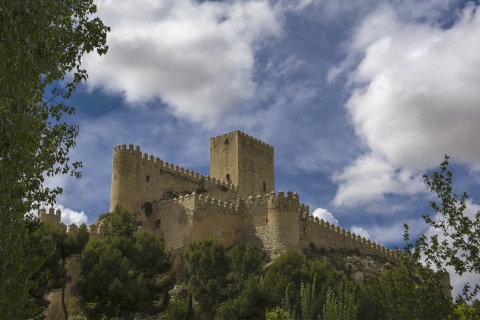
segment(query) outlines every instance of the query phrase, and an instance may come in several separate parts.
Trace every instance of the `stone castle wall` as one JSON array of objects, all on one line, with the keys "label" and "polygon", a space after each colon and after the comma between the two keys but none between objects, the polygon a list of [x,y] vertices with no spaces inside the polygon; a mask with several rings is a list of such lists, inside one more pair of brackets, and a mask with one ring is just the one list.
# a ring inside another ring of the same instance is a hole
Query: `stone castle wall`
[{"label": "stone castle wall", "polygon": [[[67,226],[61,222],[61,210],[59,209],[55,210],[52,206],[48,211],[44,208],[40,208],[38,211],[37,216],[39,220],[47,224],[61,228],[66,232],[76,232],[78,229],[80,227],[73,223]],[[93,236],[98,236],[100,232],[100,228],[98,224],[93,223],[88,227],[84,224],[89,232]]]},{"label": "stone castle wall", "polygon": [[208,193],[210,196],[227,200],[232,200],[236,198],[237,188],[234,184],[199,174],[163,161],[157,157],[150,155],[142,154],[139,147],[122,145],[115,147],[114,154],[110,203],[110,211],[113,211],[117,204],[121,205],[130,212],[137,213],[145,202],[154,202],[162,199],[167,200],[194,192],[201,193]]},{"label": "stone castle wall", "polygon": [[311,247],[312,243],[316,248],[335,249],[358,250],[363,253],[368,254],[378,255],[388,259],[394,259],[394,252],[378,244],[353,233],[309,214],[303,213],[300,224],[300,235],[301,247],[306,248]]}]

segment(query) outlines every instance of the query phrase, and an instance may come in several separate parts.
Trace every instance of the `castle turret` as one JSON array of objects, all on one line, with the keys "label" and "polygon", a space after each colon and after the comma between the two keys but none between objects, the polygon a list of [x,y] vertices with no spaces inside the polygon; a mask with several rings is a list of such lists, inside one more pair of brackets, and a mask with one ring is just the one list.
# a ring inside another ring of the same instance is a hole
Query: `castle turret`
[{"label": "castle turret", "polygon": [[238,186],[238,190],[240,194],[245,196],[269,193],[274,190],[274,151],[273,147],[240,131],[235,131],[230,133],[215,137],[210,139],[210,176],[220,180],[230,182]]},{"label": "castle turret", "polygon": [[275,250],[300,249],[300,235],[299,231],[300,219],[300,205],[298,195],[295,193],[288,192],[286,198],[283,191],[280,191],[277,196],[274,192],[270,193],[268,204],[268,232],[269,236],[268,243],[270,250]]},{"label": "castle turret", "polygon": [[45,208],[42,208],[38,210],[38,218],[45,223],[46,223],[59,226],[61,223],[61,213],[60,209],[55,210],[53,207],[49,208],[48,212],[48,214]]},{"label": "castle turret", "polygon": [[139,169],[139,163],[142,159],[142,155],[138,146],[129,145],[128,150],[126,145],[124,145],[115,147],[113,159],[112,178],[110,202],[110,211],[113,211],[117,204],[121,205],[130,212],[136,212],[138,201],[139,186],[140,182],[139,179],[141,178],[138,173]]}]

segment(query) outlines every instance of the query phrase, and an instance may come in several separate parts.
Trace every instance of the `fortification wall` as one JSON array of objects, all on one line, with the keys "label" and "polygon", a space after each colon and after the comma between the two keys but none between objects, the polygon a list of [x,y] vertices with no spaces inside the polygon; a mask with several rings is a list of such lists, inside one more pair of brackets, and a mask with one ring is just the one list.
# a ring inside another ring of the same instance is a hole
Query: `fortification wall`
[{"label": "fortification wall", "polygon": [[212,236],[217,238],[222,241],[225,246],[230,246],[238,242],[242,228],[243,219],[241,214],[241,210],[238,203],[233,203],[228,201],[220,200],[200,195],[195,195],[196,209],[193,218],[193,227],[191,239],[194,242],[198,241],[207,236]]},{"label": "fortification wall", "polygon": [[220,239],[227,247],[238,241],[243,222],[238,203],[233,203],[228,201],[218,200],[214,198],[193,192],[192,194],[155,204],[153,215],[145,219],[142,224],[143,227],[153,230],[164,240],[167,248],[186,247],[189,243],[198,241],[207,236],[212,236]]},{"label": "fortification wall", "polygon": [[184,246],[190,242],[193,222],[193,212],[195,208],[194,198],[189,197],[181,197],[180,199],[176,199],[155,204],[153,208],[153,213],[148,217],[141,216],[141,219],[145,219],[142,224],[142,227],[152,230],[165,242],[165,247],[169,249]]},{"label": "fortification wall", "polygon": [[122,205],[124,208],[133,213],[139,213],[143,205],[147,202],[153,203],[163,199],[171,199],[194,192],[201,193],[207,193],[211,196],[228,200],[232,200],[236,197],[237,187],[231,183],[227,183],[211,177],[202,175],[174,165],[146,153],[142,154],[139,147],[122,145],[115,147],[112,174],[112,182],[110,202],[110,211],[113,211],[117,204]]},{"label": "fortification wall", "polygon": [[[61,210],[59,209],[55,210],[52,206],[47,212],[45,208],[40,208],[37,214],[38,218],[44,223],[62,228],[66,232],[75,232],[78,230],[79,226],[74,223],[71,224],[67,227],[65,224],[61,223]],[[93,223],[88,228],[85,224],[79,225],[85,225],[91,236],[96,236],[100,233],[100,228],[97,224]]]},{"label": "fortification wall", "polygon": [[240,239],[241,244],[249,243],[257,247],[258,249],[263,250],[268,247],[268,205],[269,194],[262,195],[257,195],[256,197],[250,196],[242,200],[245,210],[244,208],[242,231],[242,235]]},{"label": "fortification wall", "polygon": [[300,236],[301,246],[304,248],[308,248],[313,244],[316,248],[335,249],[357,250],[365,254],[381,256],[390,260],[395,259],[394,253],[386,248],[376,243],[359,236],[349,231],[329,223],[323,220],[304,213],[300,225]]}]

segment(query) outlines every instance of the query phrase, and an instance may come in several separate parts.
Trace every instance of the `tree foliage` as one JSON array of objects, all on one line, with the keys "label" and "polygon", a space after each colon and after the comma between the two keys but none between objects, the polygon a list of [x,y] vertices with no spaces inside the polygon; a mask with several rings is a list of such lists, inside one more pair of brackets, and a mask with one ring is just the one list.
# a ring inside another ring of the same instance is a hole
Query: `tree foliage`
[{"label": "tree foliage", "polygon": [[383,271],[374,278],[368,279],[366,287],[362,295],[359,311],[359,318],[364,319],[413,319],[447,319],[452,313],[452,303],[449,298],[445,296],[438,281],[424,281],[420,278],[422,273],[412,274],[406,267],[397,267],[396,269]]},{"label": "tree foliage", "polygon": [[161,302],[168,283],[160,281],[160,277],[170,268],[170,257],[166,252],[162,241],[148,231],[141,231],[135,234],[135,216],[118,206],[114,211],[104,216],[104,235],[88,243],[82,255],[80,279],[76,287],[76,293],[80,296],[85,314],[90,318],[109,317],[125,317],[136,313],[158,313],[162,307]]},{"label": "tree foliage", "polygon": [[[422,235],[415,243],[414,257],[418,258],[423,254],[428,267],[434,267],[438,270],[445,270],[445,266],[452,266],[457,274],[462,275],[468,272],[480,275],[480,210],[472,218],[466,213],[468,196],[465,191],[460,195],[456,194],[453,188],[453,174],[448,168],[450,158],[446,155],[440,166],[440,170],[424,176],[425,183],[431,192],[435,195],[437,199],[429,203],[436,216],[424,215],[423,218],[428,226],[441,232],[441,236],[435,234],[429,237]],[[469,300],[480,291],[480,287],[477,283],[472,289],[467,283],[464,289],[464,296]],[[408,241],[408,226],[406,226],[406,237]]]},{"label": "tree foliage", "polygon": [[63,121],[64,114],[72,114],[74,109],[58,102],[70,97],[78,83],[87,78],[87,71],[81,68],[81,59],[84,54],[93,51],[103,55],[107,51],[106,36],[108,29],[99,18],[95,17],[96,7],[91,0],[26,0],[20,1],[0,0],[0,178],[0,285],[2,296],[0,303],[0,314],[7,318],[18,318],[29,309],[28,293],[34,285],[27,280],[43,263],[25,265],[22,259],[29,243],[29,234],[24,222],[25,215],[41,202],[52,202],[62,190],[58,188],[50,189],[43,186],[44,177],[68,173],[78,175],[79,163],[72,163],[68,156],[69,150],[74,146],[78,128]]},{"label": "tree foliage", "polygon": [[340,286],[337,293],[330,287],[327,292],[327,297],[326,302],[323,308],[323,320],[353,320],[357,319],[357,304],[355,296],[356,292],[356,288],[354,284],[343,278]]},{"label": "tree foliage", "polygon": [[189,288],[192,292],[195,299],[199,301],[209,310],[215,305],[222,300],[226,285],[226,277],[229,271],[229,262],[223,245],[219,240],[212,238],[207,238],[195,243],[191,244],[185,253],[185,257],[189,265]]}]

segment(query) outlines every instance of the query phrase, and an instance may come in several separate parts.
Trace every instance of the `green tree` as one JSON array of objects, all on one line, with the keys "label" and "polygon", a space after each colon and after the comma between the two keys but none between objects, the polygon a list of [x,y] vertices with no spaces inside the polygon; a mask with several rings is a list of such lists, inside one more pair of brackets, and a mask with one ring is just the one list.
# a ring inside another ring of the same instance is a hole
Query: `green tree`
[{"label": "green tree", "polygon": [[290,312],[278,307],[273,308],[273,309],[266,312],[266,319],[269,320],[294,320],[294,317],[291,316]]},{"label": "green tree", "polygon": [[66,266],[67,259],[73,255],[82,253],[83,250],[89,239],[89,233],[85,224],[80,225],[78,229],[73,232],[66,233],[66,229],[48,224],[43,224],[46,235],[51,237],[55,244],[55,251],[47,260],[43,267],[48,270],[53,270],[53,277],[55,285],[50,285],[50,290],[56,289],[60,289],[62,294],[61,295],[62,307],[65,319],[68,319],[68,312],[65,300],[65,292],[66,286],[71,280],[67,273]]},{"label": "green tree", "polygon": [[235,246],[227,251],[227,258],[229,262],[229,272],[226,278],[226,284],[225,297],[227,300],[221,304],[215,313],[215,319],[246,319],[263,318],[265,311],[263,305],[263,295],[259,284],[259,280],[262,270],[263,259],[262,255],[255,247],[250,244],[242,246]]},{"label": "green tree", "polygon": [[[263,281],[263,290],[268,301],[271,307],[281,305],[282,301],[288,298],[290,306],[298,305],[298,294],[300,290],[301,283],[306,281],[305,271],[304,267],[306,266],[307,262],[302,254],[295,250],[289,250],[283,254],[268,268]],[[291,288],[287,291],[289,284]]]},{"label": "green tree", "polygon": [[423,280],[421,271],[413,275],[406,267],[398,267],[392,270],[387,270],[379,274],[375,277],[367,280],[366,287],[361,296],[361,300],[358,313],[360,319],[388,319],[392,320],[409,319],[415,320],[434,319],[447,319],[452,313],[452,302],[444,295],[441,285],[438,281]]},{"label": "green tree", "polygon": [[336,286],[339,279],[332,265],[328,262],[312,261],[308,261],[300,252],[293,250],[289,250],[277,259],[268,269],[262,283],[262,290],[269,309],[277,306],[281,306],[283,310],[288,310],[292,315],[307,318],[317,318],[321,313],[322,307],[325,301],[328,288]]},{"label": "green tree", "polygon": [[328,289],[326,302],[323,308],[323,314],[324,320],[353,320],[357,319],[357,305],[355,297],[355,293],[356,289],[355,285],[351,282],[344,278],[341,284],[337,294],[330,288]]},{"label": "green tree", "polygon": [[82,253],[80,278],[75,290],[80,297],[86,315],[91,318],[108,317],[127,317],[136,312],[153,314],[159,312],[162,306],[161,301],[170,283],[159,281],[162,274],[170,268],[170,257],[165,251],[162,241],[146,230],[134,234],[136,226],[135,217],[120,207],[117,207],[113,212],[103,215],[104,231],[102,236],[89,242]]},{"label": "green tree", "polygon": [[223,245],[219,240],[212,238],[205,238],[198,242],[191,244],[185,253],[185,257],[189,265],[189,275],[188,286],[192,293],[194,298],[202,303],[202,305],[207,311],[211,311],[213,307],[224,299],[224,297],[227,281],[226,277],[229,272],[229,262]]},{"label": "green tree", "polygon": [[[441,232],[442,238],[437,235],[429,236],[423,235],[416,241],[413,256],[418,259],[423,255],[429,268],[434,266],[438,270],[445,270],[445,266],[452,266],[457,274],[462,275],[468,271],[480,275],[480,210],[471,218],[466,212],[468,195],[464,192],[460,195],[455,193],[453,187],[453,174],[448,170],[449,158],[446,154],[444,160],[440,166],[440,170],[434,172],[430,175],[424,175],[424,181],[430,191],[436,195],[437,201],[431,201],[430,205],[437,216],[423,215],[426,224]],[[464,295],[468,301],[480,291],[480,287],[477,283],[472,289],[467,283],[464,289]],[[406,226],[406,238],[408,241],[408,226]],[[410,250],[412,246],[406,249]]]},{"label": "green tree", "polygon": [[24,222],[25,215],[42,202],[53,202],[62,189],[58,188],[50,189],[43,186],[44,177],[67,173],[78,174],[79,163],[72,163],[68,157],[68,151],[74,146],[78,128],[62,120],[64,114],[72,114],[75,109],[57,102],[70,97],[78,83],[87,78],[86,70],[81,68],[81,59],[84,54],[93,51],[103,55],[107,51],[106,36],[108,29],[95,14],[96,8],[92,0],[24,0],[20,1],[0,0],[0,174],[0,280],[0,314],[6,318],[24,318],[25,314],[34,309],[28,293],[36,285],[28,280],[43,263],[42,259],[27,265],[20,257],[24,256],[29,244],[29,234]]}]

